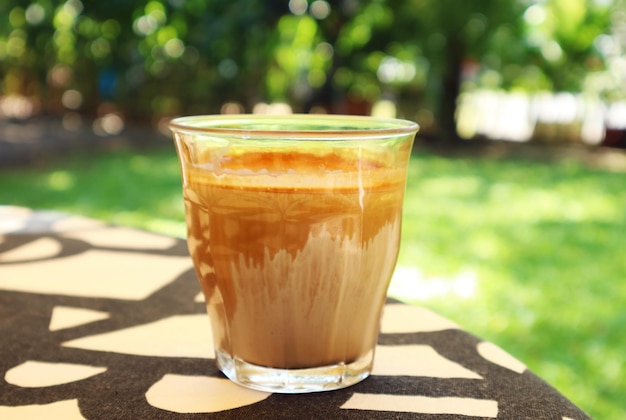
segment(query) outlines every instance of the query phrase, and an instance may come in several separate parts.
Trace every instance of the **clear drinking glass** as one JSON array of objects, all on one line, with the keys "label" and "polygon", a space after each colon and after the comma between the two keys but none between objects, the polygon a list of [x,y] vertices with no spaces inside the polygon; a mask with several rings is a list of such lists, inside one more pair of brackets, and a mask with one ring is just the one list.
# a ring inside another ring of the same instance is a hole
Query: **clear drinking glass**
[{"label": "clear drinking glass", "polygon": [[314,115],[229,115],[181,117],[170,122],[181,165],[189,248],[210,316],[218,367],[232,381],[251,388],[273,392],[296,393],[340,389],[364,380],[371,371],[382,309],[399,249],[403,199],[409,158],[418,125],[410,121],[369,117]]}]

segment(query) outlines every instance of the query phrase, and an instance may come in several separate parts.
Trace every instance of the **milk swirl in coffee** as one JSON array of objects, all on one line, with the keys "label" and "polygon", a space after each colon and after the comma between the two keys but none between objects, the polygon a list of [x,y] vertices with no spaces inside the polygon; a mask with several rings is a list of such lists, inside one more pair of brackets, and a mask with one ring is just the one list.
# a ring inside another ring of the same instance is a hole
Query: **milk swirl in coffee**
[{"label": "milk swirl in coffee", "polygon": [[387,167],[377,161],[375,156],[351,158],[331,153],[270,152],[250,151],[237,155],[207,151],[205,156],[195,156],[196,164],[183,168],[184,187],[189,247],[206,301],[217,351],[255,365],[285,369],[294,369],[353,362],[371,353],[377,339],[381,311],[398,252],[405,170]]}]

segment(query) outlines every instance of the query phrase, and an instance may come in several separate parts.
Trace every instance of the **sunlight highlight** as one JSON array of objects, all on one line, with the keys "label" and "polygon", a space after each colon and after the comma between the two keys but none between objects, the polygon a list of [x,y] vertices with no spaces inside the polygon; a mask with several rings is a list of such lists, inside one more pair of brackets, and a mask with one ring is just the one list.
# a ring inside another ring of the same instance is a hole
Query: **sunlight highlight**
[{"label": "sunlight highlight", "polygon": [[413,301],[425,301],[433,298],[437,298],[447,296],[453,296],[463,299],[469,299],[475,296],[477,288],[477,276],[475,272],[462,272],[451,278],[431,277],[426,277],[417,267],[398,266],[395,271],[389,289],[388,294],[392,296]]}]

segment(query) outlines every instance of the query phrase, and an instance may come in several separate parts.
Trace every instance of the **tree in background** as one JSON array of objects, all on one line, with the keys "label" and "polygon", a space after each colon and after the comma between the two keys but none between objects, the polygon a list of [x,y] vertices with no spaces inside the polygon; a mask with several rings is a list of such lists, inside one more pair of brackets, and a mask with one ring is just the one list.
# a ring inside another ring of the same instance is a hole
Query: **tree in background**
[{"label": "tree in background", "polygon": [[[502,63],[522,61],[524,47],[521,43],[521,23],[519,17],[523,11],[524,5],[519,1],[479,0],[460,2],[452,0],[412,0],[398,2],[396,9],[395,37],[403,36],[417,38],[424,58],[429,61],[429,85],[427,89],[431,96],[441,140],[454,142],[459,140],[455,127],[455,118],[458,98],[461,93],[463,74],[479,68],[497,66],[496,71],[500,70]],[[417,42],[408,38],[407,42]]]},{"label": "tree in background", "polygon": [[257,102],[285,101],[297,112],[370,113],[374,104],[387,101],[396,115],[417,120],[429,132],[446,141],[459,141],[454,124],[459,93],[477,88],[567,91],[602,90],[606,98],[615,98],[623,72],[624,43],[620,40],[624,8],[622,0],[468,0],[341,0],[333,3],[325,0],[144,0],[140,1],[12,0],[0,3],[0,95],[23,95],[41,112],[58,113],[70,112],[94,115],[113,109],[130,118],[149,118],[187,113],[220,113],[225,103],[233,106],[225,110],[250,112]]}]

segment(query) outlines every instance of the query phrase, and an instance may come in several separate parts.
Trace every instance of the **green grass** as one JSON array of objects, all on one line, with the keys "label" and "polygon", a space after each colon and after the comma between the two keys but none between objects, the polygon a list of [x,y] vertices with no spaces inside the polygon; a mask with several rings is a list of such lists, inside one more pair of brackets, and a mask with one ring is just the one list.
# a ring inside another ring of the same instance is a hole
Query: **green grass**
[{"label": "green grass", "polygon": [[37,209],[54,209],[102,219],[119,224],[132,226],[177,236],[184,237],[185,231],[183,205],[181,190],[180,172],[174,148],[170,146],[142,152],[123,151],[93,154],[85,153],[75,154],[62,160],[57,159],[32,169],[5,169],[0,172],[0,203],[26,206]]},{"label": "green grass", "polygon": [[[419,153],[412,159],[406,198],[399,276],[394,282],[391,292],[411,302],[426,306],[461,324],[469,331],[506,349],[596,419],[625,417],[626,371],[623,363],[626,336],[626,174],[590,169],[571,161],[544,163],[525,160],[446,158]],[[65,161],[50,162],[38,168],[0,171],[0,203],[66,211],[182,237],[185,233],[179,171],[174,150],[170,147],[135,153],[129,151],[68,157]]]},{"label": "green grass", "polygon": [[483,338],[495,342],[517,357],[595,418],[623,418],[626,414],[623,397],[626,393],[626,371],[623,361],[623,350],[626,346],[626,190],[626,174],[589,170],[574,162],[542,163],[521,160],[447,159],[429,156],[417,156],[412,162],[406,199],[402,250],[399,265],[420,268],[413,275],[413,284],[420,283],[440,292],[425,299],[410,293],[411,281],[403,280],[405,295],[411,301],[426,305],[456,321]]}]

